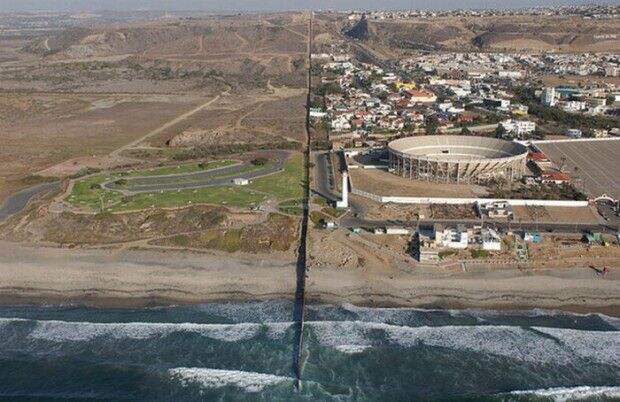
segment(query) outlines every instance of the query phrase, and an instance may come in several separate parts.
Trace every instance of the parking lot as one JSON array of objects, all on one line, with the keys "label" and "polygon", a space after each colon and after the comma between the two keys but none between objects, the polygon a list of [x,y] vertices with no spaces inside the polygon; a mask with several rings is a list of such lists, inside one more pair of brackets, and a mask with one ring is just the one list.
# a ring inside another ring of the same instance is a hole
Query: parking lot
[{"label": "parking lot", "polygon": [[565,156],[564,170],[583,182],[583,187],[589,196],[596,197],[606,194],[616,199],[620,198],[620,140],[607,140],[605,141],[572,141],[536,144],[549,158],[559,166],[562,164],[562,157]]}]

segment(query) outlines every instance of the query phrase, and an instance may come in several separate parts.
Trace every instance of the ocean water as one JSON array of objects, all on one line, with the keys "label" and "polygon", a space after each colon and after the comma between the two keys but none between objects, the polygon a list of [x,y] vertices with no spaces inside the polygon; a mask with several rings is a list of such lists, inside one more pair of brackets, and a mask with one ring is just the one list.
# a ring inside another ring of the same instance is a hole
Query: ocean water
[{"label": "ocean water", "polygon": [[141,309],[98,309],[68,306],[28,307],[0,307],[0,400],[21,401],[101,400],[196,401],[314,400],[331,401],[523,401],[620,400],[620,320],[598,314],[583,315],[541,310],[506,312],[482,310],[444,310],[363,308],[350,305],[309,305],[304,331],[302,384],[299,392],[294,389],[293,368],[295,325],[291,322],[293,305],[286,301],[212,304]]}]

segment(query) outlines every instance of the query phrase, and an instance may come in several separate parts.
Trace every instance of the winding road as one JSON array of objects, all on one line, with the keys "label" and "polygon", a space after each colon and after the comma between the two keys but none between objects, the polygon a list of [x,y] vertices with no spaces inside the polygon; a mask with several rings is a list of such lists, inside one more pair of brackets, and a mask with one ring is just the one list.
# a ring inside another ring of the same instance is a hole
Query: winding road
[{"label": "winding road", "polygon": [[12,215],[17,213],[24,209],[31,199],[36,196],[52,190],[54,190],[60,187],[60,182],[53,182],[49,183],[45,183],[36,185],[22,190],[8,197],[2,205],[0,205],[0,223]]},{"label": "winding road", "polygon": [[249,171],[254,166],[249,162],[241,162],[236,164],[208,170],[188,173],[154,176],[145,176],[124,178],[127,182],[125,185],[121,186],[115,184],[116,179],[104,183],[103,187],[107,189],[121,192],[127,195],[142,193],[150,193],[154,192],[201,188],[222,185],[229,185],[233,179],[241,178],[249,180],[281,171],[290,153],[282,150],[275,153],[275,158],[268,163],[265,167]]}]

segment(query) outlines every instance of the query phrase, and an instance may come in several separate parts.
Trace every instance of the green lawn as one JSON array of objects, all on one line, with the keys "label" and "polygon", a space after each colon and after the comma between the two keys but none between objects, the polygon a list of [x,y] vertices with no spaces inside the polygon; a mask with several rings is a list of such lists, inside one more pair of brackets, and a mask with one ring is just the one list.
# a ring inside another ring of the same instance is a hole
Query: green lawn
[{"label": "green lawn", "polygon": [[228,160],[217,160],[213,161],[210,161],[203,164],[199,162],[181,164],[172,166],[166,166],[148,169],[133,171],[128,172],[127,177],[144,176],[156,176],[177,174],[190,173],[209,170],[232,165],[239,162],[238,161]]},{"label": "green lawn", "polygon": [[275,174],[256,179],[247,187],[260,191],[271,194],[279,200],[283,200],[303,197],[302,176],[302,155],[295,154],[287,160],[284,166],[284,170]]},{"label": "green lawn", "polygon": [[[246,186],[227,185],[185,190],[137,194],[125,197],[117,192],[102,189],[95,186],[107,180],[123,177],[117,173],[113,174],[101,174],[76,182],[68,201],[77,206],[89,207],[99,211],[102,199],[104,209],[117,212],[143,209],[151,207],[176,207],[197,204],[208,204],[225,205],[239,207],[248,207],[259,204],[272,197],[280,201],[292,199],[298,199],[303,196],[302,179],[302,155],[294,155],[285,163],[283,171],[253,180],[251,184]],[[224,161],[213,161],[223,163]],[[249,170],[256,168],[252,166]]]},{"label": "green lawn", "polygon": [[100,210],[102,203],[104,208],[117,203],[120,202],[123,196],[118,192],[106,190],[100,187],[100,185],[112,176],[100,174],[85,179],[76,181],[71,193],[67,199],[68,202],[79,207],[86,207],[98,210]]},{"label": "green lawn", "polygon": [[265,194],[251,190],[247,187],[229,186],[215,186],[198,189],[189,189],[178,191],[168,191],[161,193],[147,193],[139,194],[127,197],[125,201],[112,207],[112,211],[138,210],[153,207],[173,207],[184,206],[194,204],[214,204],[227,205],[239,207],[247,207],[264,201],[267,197]]}]

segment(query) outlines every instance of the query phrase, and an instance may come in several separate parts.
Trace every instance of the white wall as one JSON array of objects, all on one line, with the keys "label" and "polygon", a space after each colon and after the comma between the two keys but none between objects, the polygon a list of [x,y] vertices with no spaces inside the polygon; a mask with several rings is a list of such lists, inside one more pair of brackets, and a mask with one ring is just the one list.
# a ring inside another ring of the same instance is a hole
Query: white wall
[{"label": "white wall", "polygon": [[588,201],[554,200],[534,200],[512,199],[469,198],[449,198],[427,197],[410,197],[388,196],[381,196],[361,191],[354,188],[350,191],[354,194],[366,197],[379,202],[386,203],[409,204],[448,204],[452,205],[467,204],[473,204],[479,202],[498,202],[503,201],[513,206],[548,206],[571,207],[585,207],[589,205]]}]

